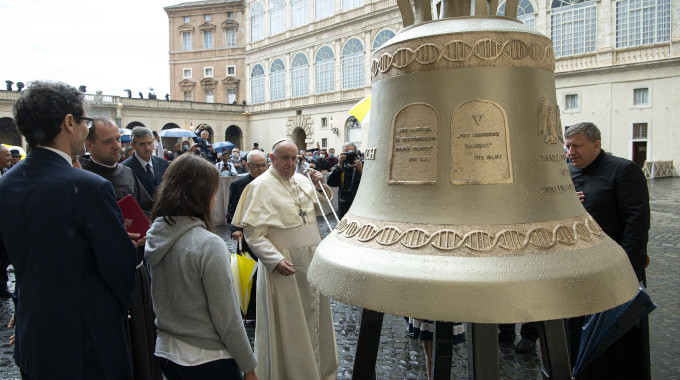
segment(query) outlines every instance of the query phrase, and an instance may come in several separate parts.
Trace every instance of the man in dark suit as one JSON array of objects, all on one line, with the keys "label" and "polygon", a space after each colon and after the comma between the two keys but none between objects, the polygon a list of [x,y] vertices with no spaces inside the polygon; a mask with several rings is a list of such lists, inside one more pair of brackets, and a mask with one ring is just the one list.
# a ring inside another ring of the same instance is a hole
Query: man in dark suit
[{"label": "man in dark suit", "polygon": [[142,183],[148,194],[153,198],[155,194],[157,186],[161,183],[163,176],[168,166],[168,161],[153,155],[153,140],[152,131],[145,127],[135,127],[131,133],[131,144],[135,151],[132,156],[122,162],[122,164],[132,169],[133,172]]},{"label": "man in dark suit", "polygon": [[13,217],[0,219],[0,232],[15,271],[17,299],[15,360],[24,379],[103,379],[128,380],[131,374],[124,327],[135,279],[136,254],[134,246],[124,228],[122,215],[117,205],[111,184],[99,176],[71,167],[72,157],[84,153],[84,141],[91,123],[85,112],[83,94],[73,87],[60,83],[34,82],[14,104],[14,117],[19,129],[31,148],[28,157],[0,179],[0,214]]},{"label": "man in dark suit", "polygon": [[[248,154],[246,160],[246,164],[249,174],[233,181],[230,186],[228,209],[226,219],[230,229],[232,232],[231,237],[235,240],[240,240],[244,251],[250,251],[243,237],[243,229],[232,225],[232,219],[244,189],[256,178],[267,170],[267,162],[266,155],[262,152],[258,150],[251,150]],[[255,290],[256,277],[254,278],[248,310],[245,316],[246,320],[251,320],[255,319],[256,310],[255,301],[256,288]],[[258,259],[253,255],[256,261]]]},{"label": "man in dark suit", "polygon": [[[570,126],[565,133],[565,142],[568,157],[571,161],[570,170],[573,183],[580,199],[588,212],[608,236],[618,243],[625,251],[640,282],[646,283],[645,269],[648,262],[647,250],[648,232],[650,225],[650,212],[647,182],[642,171],[634,162],[605,153],[601,148],[601,135],[599,130],[594,124],[585,122]],[[646,318],[639,326],[634,327],[608,349],[579,375],[578,379],[650,379],[648,323]],[[578,319],[571,319],[569,329],[579,331]],[[576,345],[572,338],[572,346]]]}]

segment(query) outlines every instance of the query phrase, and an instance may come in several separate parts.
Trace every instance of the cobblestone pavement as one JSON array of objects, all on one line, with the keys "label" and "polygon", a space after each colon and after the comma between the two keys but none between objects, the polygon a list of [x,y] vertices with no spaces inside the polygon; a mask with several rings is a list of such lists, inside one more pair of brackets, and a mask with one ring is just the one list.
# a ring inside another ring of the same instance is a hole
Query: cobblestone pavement
[{"label": "cobblestone pavement", "polygon": [[[651,197],[652,225],[650,233],[649,252],[651,263],[647,273],[649,291],[659,307],[650,316],[650,330],[652,370],[652,378],[660,380],[680,379],[680,300],[680,203],[680,178],[655,179],[648,182]],[[385,315],[376,369],[378,379],[426,379],[423,350],[418,340],[406,336],[406,323],[401,316]],[[337,378],[344,380],[351,378],[354,354],[357,342],[361,312],[359,308],[338,302],[332,302],[340,366]],[[510,346],[500,346],[500,370],[502,379],[540,379],[541,362],[539,349],[529,354],[516,354]],[[0,328],[0,379],[19,380],[20,376],[12,358],[13,349],[6,344],[12,331]],[[467,378],[467,344],[454,345],[452,379]],[[0,305],[0,323],[5,324],[11,316],[12,310],[11,300],[1,300]],[[233,248],[233,244],[226,236],[226,229],[222,227],[217,230]],[[323,218],[318,220],[324,234],[328,234],[328,228],[324,226]],[[249,324],[246,328],[252,341],[254,330]],[[13,288],[13,274],[10,266],[11,288]]]}]

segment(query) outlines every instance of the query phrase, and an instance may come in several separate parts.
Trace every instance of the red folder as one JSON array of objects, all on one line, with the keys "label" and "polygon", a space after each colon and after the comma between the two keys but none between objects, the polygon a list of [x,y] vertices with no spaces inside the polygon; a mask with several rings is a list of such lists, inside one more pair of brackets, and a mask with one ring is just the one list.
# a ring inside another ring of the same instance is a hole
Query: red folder
[{"label": "red folder", "polygon": [[146,233],[149,228],[151,223],[138,204],[132,195],[130,194],[121,199],[118,203],[123,215],[125,228],[129,233],[136,233],[140,234],[139,240],[140,239],[146,236]]}]

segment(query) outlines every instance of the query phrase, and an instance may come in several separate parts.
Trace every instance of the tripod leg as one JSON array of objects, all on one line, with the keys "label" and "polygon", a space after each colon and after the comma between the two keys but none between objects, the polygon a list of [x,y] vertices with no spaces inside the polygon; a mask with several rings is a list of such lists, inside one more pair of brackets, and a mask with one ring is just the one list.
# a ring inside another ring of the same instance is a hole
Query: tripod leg
[{"label": "tripod leg", "polygon": [[432,380],[443,380],[450,379],[451,375],[452,357],[452,351],[453,345],[452,341],[453,333],[453,323],[449,322],[443,322],[437,321],[435,323],[434,344],[432,356]]},{"label": "tripod leg", "polygon": [[543,378],[547,380],[572,380],[571,369],[563,320],[551,320],[549,321],[539,322],[539,334],[543,366]]},{"label": "tripod leg", "polygon": [[472,380],[498,380],[499,376],[498,353],[499,349],[498,345],[497,324],[491,324],[471,323],[471,331],[472,341],[469,346],[469,378]]},{"label": "tripod leg", "polygon": [[375,368],[384,314],[380,312],[363,309],[357,346],[353,370],[352,380],[376,380],[376,375]]}]

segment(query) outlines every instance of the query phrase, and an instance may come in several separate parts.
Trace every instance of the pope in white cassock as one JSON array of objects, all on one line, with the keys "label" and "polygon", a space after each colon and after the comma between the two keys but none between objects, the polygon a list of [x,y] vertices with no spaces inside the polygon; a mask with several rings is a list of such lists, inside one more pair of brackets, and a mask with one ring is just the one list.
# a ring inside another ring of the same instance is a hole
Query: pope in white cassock
[{"label": "pope in white cassock", "polygon": [[297,147],[291,140],[279,140],[272,148],[272,167],[253,181],[245,188],[233,217],[232,224],[243,228],[244,236],[251,249],[258,256],[257,303],[255,340],[256,372],[260,380],[294,380],[337,379],[338,360],[330,303],[328,299],[311,287],[306,276],[317,245],[321,239],[315,215],[321,212],[321,206],[315,203],[315,190],[322,199],[324,190],[330,196],[331,190],[322,184],[323,175],[315,170],[311,175],[313,185],[307,177],[296,173]]}]

